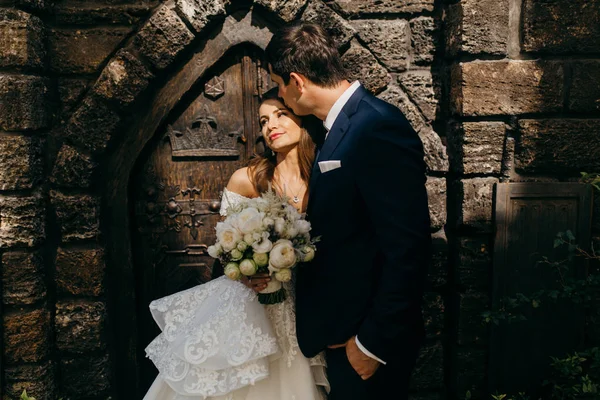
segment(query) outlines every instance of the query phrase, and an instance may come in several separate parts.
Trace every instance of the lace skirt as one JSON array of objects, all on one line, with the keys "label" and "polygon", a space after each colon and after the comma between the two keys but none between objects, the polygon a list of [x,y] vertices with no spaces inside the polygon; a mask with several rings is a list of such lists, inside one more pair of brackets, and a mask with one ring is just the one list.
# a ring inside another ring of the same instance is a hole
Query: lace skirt
[{"label": "lace skirt", "polygon": [[325,363],[322,355],[309,360],[300,353],[295,335],[295,314],[292,291],[285,302],[268,306],[261,305],[253,291],[237,282],[222,277],[207,283],[152,302],[149,307],[162,332],[146,347],[146,353],[160,372],[144,399],[169,400],[183,399],[238,400],[325,400],[324,392],[329,389],[325,373]]}]

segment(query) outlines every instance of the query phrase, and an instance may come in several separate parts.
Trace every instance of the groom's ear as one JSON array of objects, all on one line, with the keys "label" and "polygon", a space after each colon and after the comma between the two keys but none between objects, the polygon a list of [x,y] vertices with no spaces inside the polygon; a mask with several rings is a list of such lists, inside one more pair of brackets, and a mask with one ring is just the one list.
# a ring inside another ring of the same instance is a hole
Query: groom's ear
[{"label": "groom's ear", "polygon": [[290,76],[290,84],[294,85],[295,89],[296,88],[299,93],[302,93],[305,87],[306,83],[306,78],[302,75],[291,71]]}]

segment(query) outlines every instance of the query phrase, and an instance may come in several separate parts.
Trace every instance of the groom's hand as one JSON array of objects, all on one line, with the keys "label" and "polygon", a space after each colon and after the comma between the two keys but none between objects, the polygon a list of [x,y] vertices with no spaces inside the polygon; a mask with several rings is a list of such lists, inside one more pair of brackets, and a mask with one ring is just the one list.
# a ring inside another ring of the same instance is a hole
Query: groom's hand
[{"label": "groom's hand", "polygon": [[353,368],[363,380],[366,380],[373,376],[380,364],[378,361],[368,356],[360,350],[356,343],[355,335],[343,344],[327,346],[332,349],[343,347],[346,348],[347,357],[350,363]]}]

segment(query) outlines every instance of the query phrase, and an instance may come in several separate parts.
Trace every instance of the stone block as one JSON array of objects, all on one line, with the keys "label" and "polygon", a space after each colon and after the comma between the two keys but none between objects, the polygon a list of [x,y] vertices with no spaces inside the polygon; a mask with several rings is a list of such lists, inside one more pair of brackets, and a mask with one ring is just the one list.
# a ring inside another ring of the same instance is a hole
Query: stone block
[{"label": "stone block", "polygon": [[34,137],[10,135],[11,136],[0,136],[0,190],[16,190],[31,189],[34,185],[40,181],[42,172],[42,141],[38,138]]},{"label": "stone block", "polygon": [[60,187],[71,188],[86,188],[90,187],[92,180],[92,175],[96,164],[92,161],[90,156],[81,153],[73,147],[64,144],[59,151],[50,180],[51,182]]},{"label": "stone block", "polygon": [[342,57],[342,62],[349,74],[349,80],[360,80],[366,89],[373,93],[377,93],[383,90],[387,85],[391,78],[385,69],[381,66],[370,52],[364,48],[355,40],[353,40],[350,47]]},{"label": "stone block", "polygon": [[169,66],[185,47],[190,44],[194,38],[193,34],[186,26],[169,3],[165,3],[160,7],[142,28],[136,36],[134,42],[141,52],[150,62],[156,69],[160,70]]},{"label": "stone block", "polygon": [[540,172],[563,173],[567,172],[578,173],[582,171],[600,171],[600,119],[555,119],[533,120],[524,119],[519,121],[520,141],[515,157],[517,170],[528,172]]},{"label": "stone block", "polygon": [[104,151],[107,145],[120,121],[120,117],[113,111],[100,99],[94,96],[88,96],[82,103],[78,109],[74,113],[67,124],[64,133],[65,137],[75,144],[81,146],[94,153],[100,153]]},{"label": "stone block", "polygon": [[177,11],[187,20],[197,33],[199,33],[211,22],[225,15],[225,4],[220,0],[177,0]]},{"label": "stone block", "polygon": [[438,43],[439,30],[435,20],[430,17],[421,17],[410,21],[411,39],[413,50],[413,62],[418,65],[429,64],[434,61],[434,57]]},{"label": "stone block", "polygon": [[410,385],[411,390],[418,392],[440,389],[444,388],[444,354],[443,347],[440,341],[435,341],[432,343],[427,343],[421,347],[419,355],[411,378]]},{"label": "stone block", "polygon": [[418,107],[412,102],[402,88],[393,83],[392,82],[385,91],[378,95],[379,98],[399,108],[415,130],[419,131],[425,127],[429,126]]},{"label": "stone block", "polygon": [[82,29],[62,29],[56,28],[51,31],[49,37],[49,44],[50,62],[52,70],[58,73],[69,74],[92,74],[98,72],[99,67],[107,58],[131,32],[131,28],[104,28]]},{"label": "stone block", "polygon": [[426,165],[430,171],[444,172],[448,171],[448,158],[446,152],[446,148],[443,144],[440,137],[430,126],[426,121],[418,108],[409,98],[401,88],[391,83],[386,90],[377,97],[399,108],[414,129],[418,132],[424,148]]},{"label": "stone block", "polygon": [[572,63],[572,80],[568,105],[569,110],[577,112],[596,112],[600,111],[600,60],[585,60]]},{"label": "stone block", "polygon": [[38,245],[44,241],[45,237],[45,211],[44,200],[40,195],[28,197],[0,197],[0,249],[16,247],[33,247]]},{"label": "stone block", "polygon": [[315,1],[311,1],[302,16],[302,20],[309,22],[315,23],[321,26],[330,34],[338,48],[343,47],[351,41],[355,33],[355,31],[349,23],[337,14],[330,8],[319,0]]},{"label": "stone block", "polygon": [[34,76],[14,75],[0,75],[0,129],[8,131],[44,129],[48,124],[49,116],[46,109],[48,88],[46,79]]},{"label": "stone block", "polygon": [[307,3],[307,0],[256,0],[255,3],[259,5],[282,20],[286,22],[290,22],[296,19],[301,11]]},{"label": "stone block", "polygon": [[0,9],[0,67],[7,68],[29,68],[40,69],[44,67],[45,50],[44,46],[45,36],[45,32],[43,22],[38,18],[27,13],[18,10]]},{"label": "stone block", "polygon": [[79,358],[65,358],[60,361],[60,393],[62,397],[74,399],[95,398],[110,398],[109,394],[110,388],[111,367],[108,356],[86,356]]},{"label": "stone block", "polygon": [[55,383],[54,366],[50,361],[42,364],[25,365],[9,366],[5,368],[6,390],[6,394],[12,399],[19,399],[25,389],[29,397],[38,400],[51,400],[55,399]]},{"label": "stone block", "polygon": [[[88,89],[89,81],[85,79],[59,78],[58,81],[58,88],[61,110],[63,115],[70,114],[81,100],[85,91]],[[64,123],[66,121],[60,121]]]},{"label": "stone block", "polygon": [[84,249],[72,250],[59,248],[57,252],[56,265],[56,281],[59,292],[75,295],[86,296],[98,296],[103,293],[104,289],[105,266],[104,251],[101,249]]},{"label": "stone block", "polygon": [[155,3],[146,1],[142,1],[137,4],[134,2],[116,2],[112,1],[104,2],[93,1],[95,2],[72,0],[62,0],[53,7],[53,22],[62,26],[73,25],[87,26],[110,25],[127,25],[134,26],[145,20],[150,12],[154,8]]},{"label": "stone block", "polygon": [[499,174],[502,168],[504,145],[506,133],[506,126],[504,122],[463,122],[453,127],[451,137],[449,141],[449,148],[450,164],[451,170],[460,174]]},{"label": "stone block", "polygon": [[74,300],[72,301],[61,301],[57,303],[56,308],[55,326],[56,332],[56,346],[62,352],[67,352],[73,354],[81,354],[105,348],[104,333],[103,334],[106,316],[106,307],[104,303],[100,302],[91,302],[80,300]]},{"label": "stone block", "polygon": [[2,255],[2,300],[4,304],[15,305],[29,305],[44,300],[46,296],[46,286],[44,276],[44,265],[42,257],[37,253],[7,252]]},{"label": "stone block", "polygon": [[600,52],[600,2],[596,0],[524,0],[522,11],[522,47],[524,51],[559,53],[595,53]]},{"label": "stone block", "polygon": [[358,17],[366,15],[379,14],[410,13],[419,13],[425,11],[434,11],[434,0],[410,0],[406,1],[390,0],[367,1],[361,0],[334,0],[332,5],[343,14],[348,17]]},{"label": "stone block", "polygon": [[479,231],[488,232],[492,230],[492,218],[493,210],[492,205],[494,184],[499,182],[497,178],[473,178],[460,180],[453,183],[453,190],[450,196],[455,198],[457,222],[455,220],[455,225],[460,227],[471,228]]},{"label": "stone block", "polygon": [[426,126],[417,132],[423,144],[424,152],[425,153],[424,157],[427,167],[430,171],[443,172],[448,171],[449,166],[446,148],[442,142],[440,137],[430,126]]},{"label": "stone block", "polygon": [[492,279],[492,258],[491,247],[492,241],[490,236],[486,235],[472,237],[463,237],[458,239],[458,249],[457,253],[458,259],[456,267],[456,277],[459,290],[470,293],[477,292],[481,293],[490,291]]},{"label": "stone block", "polygon": [[408,21],[402,20],[359,20],[351,22],[352,26],[358,33],[359,38],[373,53],[382,64],[387,67],[389,71],[398,72],[405,71],[409,64],[411,43],[410,40],[410,26]]},{"label": "stone block", "polygon": [[489,54],[502,55],[507,54],[509,34],[509,0],[463,0],[448,7],[446,43],[448,54],[453,56],[459,53],[476,54]]},{"label": "stone block", "polygon": [[50,191],[51,201],[56,213],[57,221],[61,231],[63,243],[71,242],[79,240],[92,239],[98,238],[99,232],[99,199],[88,195],[67,195],[54,191]]},{"label": "stone block", "polygon": [[510,61],[476,62],[462,63],[453,67],[451,74],[451,108],[453,112],[463,116],[513,115],[517,114],[551,112],[561,111],[563,103],[563,84],[564,68],[561,62],[553,61],[528,61]]},{"label": "stone block", "polygon": [[50,315],[48,310],[42,309],[38,309],[32,311],[4,314],[3,319],[4,349],[5,360],[9,364],[22,363],[20,362],[33,363],[42,361],[47,358],[50,348]]},{"label": "stone block", "polygon": [[444,230],[441,230],[431,235],[432,241],[432,254],[431,261],[428,272],[428,278],[426,284],[426,290],[430,291],[441,292],[448,282],[448,242]]},{"label": "stone block", "polygon": [[446,222],[446,201],[447,195],[446,182],[445,178],[432,177],[428,176],[426,183],[426,187],[428,195],[428,203],[431,222],[431,227],[434,232],[442,228]]},{"label": "stone block", "polygon": [[113,102],[121,107],[127,106],[134,102],[138,96],[147,86],[149,81],[153,76],[143,63],[139,60],[128,50],[122,48],[115,56],[104,69],[93,89],[94,93],[101,97]]},{"label": "stone block", "polygon": [[428,121],[432,121],[436,119],[437,107],[438,103],[439,89],[434,87],[433,77],[430,71],[426,70],[413,70],[402,74],[398,75],[398,81],[410,98],[419,108]]}]

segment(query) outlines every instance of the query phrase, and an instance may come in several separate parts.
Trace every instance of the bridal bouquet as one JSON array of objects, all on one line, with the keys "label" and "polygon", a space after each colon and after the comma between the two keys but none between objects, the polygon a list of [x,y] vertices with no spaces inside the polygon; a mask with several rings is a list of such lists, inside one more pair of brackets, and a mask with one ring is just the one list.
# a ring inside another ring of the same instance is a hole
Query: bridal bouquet
[{"label": "bridal bouquet", "polygon": [[292,277],[291,269],[301,262],[307,262],[314,259],[316,238],[311,239],[309,232],[312,227],[295,208],[288,203],[287,198],[279,196],[273,191],[267,191],[257,198],[248,199],[230,206],[227,210],[227,218],[216,225],[216,243],[208,248],[208,252],[211,257],[219,259],[223,266],[225,275],[230,279],[239,280],[243,274],[250,277],[257,273],[268,273],[272,277],[266,288],[257,294],[262,304],[273,304],[281,302],[287,297],[282,282],[289,282]]}]

